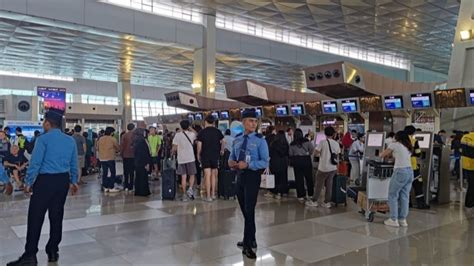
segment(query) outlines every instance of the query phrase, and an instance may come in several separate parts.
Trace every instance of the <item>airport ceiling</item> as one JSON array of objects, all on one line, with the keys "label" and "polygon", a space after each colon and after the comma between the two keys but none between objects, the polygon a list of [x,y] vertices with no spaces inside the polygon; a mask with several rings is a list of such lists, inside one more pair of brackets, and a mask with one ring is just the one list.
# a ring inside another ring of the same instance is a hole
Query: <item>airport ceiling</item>
[{"label": "airport ceiling", "polygon": [[[193,71],[193,51],[186,47],[178,47],[174,44],[158,43],[147,40],[141,40],[132,36],[126,36],[110,32],[102,32],[95,29],[84,27],[75,28],[57,23],[45,23],[17,20],[0,16],[0,70],[56,75],[97,80],[116,81],[121,76],[126,77],[127,73],[131,73],[132,83],[163,88],[191,90]],[[304,88],[304,75],[301,66],[264,59],[247,58],[234,54],[217,54],[216,77],[217,91],[224,92],[224,82],[232,80],[248,78],[288,88],[300,89]]]},{"label": "airport ceiling", "polygon": [[[448,72],[452,47],[459,8],[459,0],[292,0],[198,0],[194,1],[184,0],[172,0],[173,4],[199,9],[204,13],[219,13],[272,27],[276,27],[318,37],[331,42],[345,45],[349,45],[400,56],[406,59],[410,59],[416,66],[444,73]],[[168,0],[153,0],[157,2],[171,2]]]}]

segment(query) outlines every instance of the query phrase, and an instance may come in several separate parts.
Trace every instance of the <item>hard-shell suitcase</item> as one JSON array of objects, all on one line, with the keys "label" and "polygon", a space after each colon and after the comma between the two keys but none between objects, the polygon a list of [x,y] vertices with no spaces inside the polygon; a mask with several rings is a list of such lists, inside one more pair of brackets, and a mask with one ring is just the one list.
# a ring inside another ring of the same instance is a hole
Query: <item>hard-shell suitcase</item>
[{"label": "hard-shell suitcase", "polygon": [[358,200],[358,195],[360,191],[365,191],[365,187],[356,186],[354,187],[349,187],[347,190],[347,197],[351,198],[353,199],[356,204]]},{"label": "hard-shell suitcase", "polygon": [[230,198],[235,198],[236,197],[237,189],[236,177],[236,173],[235,171],[227,170],[222,170],[219,172],[218,181],[218,193],[219,197],[226,199],[226,200]]},{"label": "hard-shell suitcase", "polygon": [[166,169],[161,172],[162,188],[162,199],[165,200],[174,200],[176,195],[176,182],[177,184],[176,177],[176,173],[174,169],[170,168]]},{"label": "hard-shell suitcase", "polygon": [[346,187],[347,177],[339,175],[335,175],[333,182],[332,195],[332,202],[336,204],[336,206],[339,204],[343,204],[347,205],[346,198]]}]

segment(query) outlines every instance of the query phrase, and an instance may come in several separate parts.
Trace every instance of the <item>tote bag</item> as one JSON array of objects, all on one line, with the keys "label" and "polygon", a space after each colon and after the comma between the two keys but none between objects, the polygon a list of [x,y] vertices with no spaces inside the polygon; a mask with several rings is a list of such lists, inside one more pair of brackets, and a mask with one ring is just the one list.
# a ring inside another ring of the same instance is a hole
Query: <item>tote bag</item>
[{"label": "tote bag", "polygon": [[269,189],[274,189],[275,187],[275,176],[272,174],[271,174],[269,169],[267,168],[261,176],[261,181],[260,188]]}]

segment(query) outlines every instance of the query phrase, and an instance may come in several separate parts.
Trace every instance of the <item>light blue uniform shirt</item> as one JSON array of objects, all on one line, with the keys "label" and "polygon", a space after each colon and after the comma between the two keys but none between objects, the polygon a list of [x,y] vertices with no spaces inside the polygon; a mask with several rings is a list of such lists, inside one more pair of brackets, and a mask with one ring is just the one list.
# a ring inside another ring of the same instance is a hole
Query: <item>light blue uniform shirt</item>
[{"label": "light blue uniform shirt", "polygon": [[[268,146],[265,140],[262,135],[253,132],[248,135],[248,139],[245,154],[250,156],[249,169],[255,171],[265,169],[269,166],[269,159],[270,161]],[[239,156],[242,145],[244,141],[244,134],[240,135],[237,135],[233,143],[231,154],[229,160],[237,161]]]},{"label": "light blue uniform shirt", "polygon": [[71,183],[76,184],[78,180],[78,166],[77,149],[76,144],[73,138],[63,133],[58,129],[51,129],[46,133],[37,138],[32,154],[26,177],[26,186],[32,186],[39,174],[49,174],[70,173]]}]

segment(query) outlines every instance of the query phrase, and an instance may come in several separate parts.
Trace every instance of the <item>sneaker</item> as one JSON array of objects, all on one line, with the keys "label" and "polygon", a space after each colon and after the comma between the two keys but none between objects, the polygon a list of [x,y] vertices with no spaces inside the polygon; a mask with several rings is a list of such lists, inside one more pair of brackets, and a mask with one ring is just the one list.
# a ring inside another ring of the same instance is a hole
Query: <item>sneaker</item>
[{"label": "sneaker", "polygon": [[121,190],[117,188],[112,188],[114,189],[108,189],[108,191],[106,192],[113,193],[117,193],[121,191]]},{"label": "sneaker", "polygon": [[130,190],[127,188],[126,187],[124,191],[127,192]]},{"label": "sneaker", "polygon": [[189,188],[187,191],[187,195],[189,199],[194,200],[194,192],[192,188]]},{"label": "sneaker", "polygon": [[213,200],[214,199],[210,198],[205,197],[204,199],[203,197],[203,201],[211,203],[209,202],[213,202]]},{"label": "sneaker", "polygon": [[275,197],[274,196],[274,194],[268,191],[268,192],[264,194],[264,197],[271,198]]},{"label": "sneaker", "polygon": [[183,195],[182,200],[182,202],[188,202],[189,200],[187,196]]},{"label": "sneaker", "polygon": [[104,188],[104,192],[107,193],[108,193],[110,189],[106,188]]},{"label": "sneaker", "polygon": [[305,205],[309,207],[318,207],[319,205],[317,201],[307,200],[309,201],[306,201]]},{"label": "sneaker", "polygon": [[399,221],[399,225],[402,227],[408,227],[408,223],[407,223],[406,219],[400,219]]},{"label": "sneaker", "polygon": [[214,194],[211,198],[213,199],[211,200],[216,200],[217,198],[216,194],[215,196]]},{"label": "sneaker", "polygon": [[282,198],[280,194],[277,194],[273,197],[277,200],[281,200],[281,198]]},{"label": "sneaker", "polygon": [[298,198],[298,201],[301,203],[305,203],[305,198]]},{"label": "sneaker", "polygon": [[328,209],[332,208],[332,204],[329,202],[327,203],[323,203],[322,206]]},{"label": "sneaker", "polygon": [[390,218],[384,221],[384,223],[385,225],[394,227],[398,227],[400,226],[397,220],[393,220]]}]

